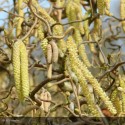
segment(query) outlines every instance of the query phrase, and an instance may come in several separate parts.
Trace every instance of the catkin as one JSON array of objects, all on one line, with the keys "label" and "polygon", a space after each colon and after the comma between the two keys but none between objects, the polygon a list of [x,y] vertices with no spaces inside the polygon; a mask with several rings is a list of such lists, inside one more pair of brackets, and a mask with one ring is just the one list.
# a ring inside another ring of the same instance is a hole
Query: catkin
[{"label": "catkin", "polygon": [[48,44],[47,47],[47,62],[48,64],[52,63],[52,48],[50,44]]},{"label": "catkin", "polygon": [[[38,9],[40,14],[46,21],[47,19],[48,23],[52,25],[56,23],[56,21],[51,17],[50,16],[46,11],[42,8],[41,7],[37,1],[36,0],[32,0],[32,4],[36,6],[37,7],[37,11]],[[66,51],[66,44],[64,40],[63,39],[59,39],[61,40],[58,40],[57,44],[59,48],[59,50],[64,54],[62,54],[63,56]],[[53,27],[53,35],[57,35],[62,36],[63,34],[63,26],[59,25],[57,25]],[[23,0],[24,2],[28,4],[29,0]],[[31,8],[35,11],[36,11],[34,7]]]},{"label": "catkin", "polygon": [[110,12],[110,0],[97,0],[97,7],[100,15],[107,14],[105,15],[111,16],[112,14]]},{"label": "catkin", "polygon": [[97,6],[99,13],[99,14],[103,15],[104,13],[104,7],[105,9],[104,4],[104,0],[97,0]]},{"label": "catkin", "polygon": [[21,77],[22,87],[23,96],[26,97],[29,95],[29,82],[28,67],[28,57],[26,48],[23,42],[21,42],[20,47],[20,55],[21,69],[21,74],[20,72]]},{"label": "catkin", "polygon": [[14,77],[16,89],[20,100],[23,101],[25,97],[27,97],[29,94],[29,84],[28,69],[28,57],[25,45],[24,44],[21,40],[18,40],[18,41],[14,43],[13,50],[13,63]]},{"label": "catkin", "polygon": [[50,42],[50,43],[52,47],[52,60],[55,64],[58,60],[58,48],[55,42],[53,41]]},{"label": "catkin", "polygon": [[20,100],[23,100],[22,87],[21,80],[20,71],[21,73],[20,65],[21,67],[20,58],[20,41],[18,41],[14,43],[13,50],[13,63],[14,77],[15,84],[18,96]]},{"label": "catkin", "polygon": [[[82,9],[80,3],[80,2],[71,1],[71,0],[67,3],[66,10],[66,14],[68,18],[69,21],[82,20]],[[80,31],[81,34],[84,34],[83,23],[84,22],[80,22],[76,23],[70,24]]]},{"label": "catkin", "polygon": [[[55,26],[54,26],[53,30],[53,34],[58,36],[62,36],[64,32],[62,31],[64,30],[62,26],[61,25],[57,25]],[[66,44],[64,40],[65,39],[61,39],[57,41],[57,43],[59,50],[61,50],[62,53],[65,53],[66,51]]]},{"label": "catkin", "polygon": [[45,56],[46,58],[47,54],[47,49],[48,41],[45,37],[44,39],[44,31],[42,23],[39,23],[38,30],[37,28],[38,34],[38,38],[40,39],[41,43],[41,49],[42,49]]},{"label": "catkin", "polygon": [[50,80],[52,77],[52,64],[48,64],[47,71],[47,76]]},{"label": "catkin", "polygon": [[44,39],[44,33],[42,23],[39,23],[38,30],[37,28],[38,33],[38,37],[41,41],[42,40]]},{"label": "catkin", "polygon": [[104,0],[105,8],[105,15],[110,16],[114,15],[111,13],[110,12],[110,0]]},{"label": "catkin", "polygon": [[[87,67],[90,67],[91,65],[89,61],[86,53],[86,50],[84,44],[81,44],[83,40],[82,40],[82,38],[80,33],[79,30],[77,30],[75,29],[75,31],[73,35],[73,37],[78,47],[79,54],[83,62],[84,62]],[[81,44],[81,45],[80,44]]]},{"label": "catkin", "polygon": [[[120,87],[122,87],[125,91],[125,78],[121,76],[119,76],[119,81]],[[125,111],[125,93],[123,92],[121,92],[122,98],[122,109],[124,113]]]},{"label": "catkin", "polygon": [[[21,34],[22,30],[22,29],[21,25],[24,19],[20,17],[19,16],[19,20],[17,26],[17,30],[16,28],[17,32],[16,30],[17,37]],[[18,0],[18,15],[23,17],[24,15],[24,11],[23,13],[22,6],[23,0]]]},{"label": "catkin", "polygon": [[[121,0],[120,3],[120,14],[122,19],[124,19],[125,17],[125,0]],[[125,33],[125,21],[122,21],[122,26]]]},{"label": "catkin", "polygon": [[[88,106],[88,108],[92,114],[93,116],[98,117],[99,117],[99,114],[96,107],[94,100],[93,100],[90,92],[85,78],[82,74],[81,70],[76,66],[78,65],[74,65],[72,61],[74,60],[70,60],[70,65],[69,65],[71,68],[75,73],[82,88],[83,93],[86,98]],[[70,54],[69,56],[69,57],[66,58],[70,58]],[[70,51],[68,52],[70,53]],[[70,72],[69,73],[70,75]]]},{"label": "catkin", "polygon": [[[89,31],[90,33],[89,26],[89,21],[87,19],[85,22],[84,20],[84,25],[83,25],[85,33],[86,39],[89,40]],[[84,15],[84,19],[85,18],[89,17],[89,13],[87,13]]]},{"label": "catkin", "polygon": [[115,91],[114,89],[111,95],[111,100],[113,104],[116,109],[118,114],[120,114],[122,112],[122,108],[120,100],[118,96],[118,90],[115,89]]},{"label": "catkin", "polygon": [[79,59],[77,51],[77,47],[75,43],[73,41],[72,37],[69,37],[67,44],[70,54],[69,52],[70,56],[70,59],[72,63],[72,65],[77,65],[79,69],[81,69],[82,74],[90,83],[93,87],[95,91],[101,99],[105,104],[109,110],[112,114],[116,114],[117,112],[109,98],[103,90],[98,82],[91,73],[88,69]]},{"label": "catkin", "polygon": [[41,47],[43,51],[43,52],[45,55],[46,57],[47,55],[47,49],[48,41],[45,37],[45,40],[44,38],[42,42],[41,40]]},{"label": "catkin", "polygon": [[[39,1],[33,0],[32,1],[32,5],[36,5],[34,6],[38,9],[37,10],[39,10],[40,15],[45,19],[51,24],[55,24],[57,22],[52,18],[51,18],[49,14],[42,8],[38,2]],[[23,0],[23,2],[27,3],[27,5],[30,0]],[[36,9],[33,7],[32,8],[35,13]]]}]

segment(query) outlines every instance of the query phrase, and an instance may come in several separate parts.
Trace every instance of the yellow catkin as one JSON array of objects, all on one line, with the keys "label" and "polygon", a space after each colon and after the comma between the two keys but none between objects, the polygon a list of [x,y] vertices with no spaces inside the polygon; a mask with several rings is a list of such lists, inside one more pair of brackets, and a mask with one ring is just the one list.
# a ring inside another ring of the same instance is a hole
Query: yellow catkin
[{"label": "yellow catkin", "polygon": [[[84,25],[83,25],[85,33],[86,39],[89,40],[89,31],[90,33],[89,26],[89,21],[87,19],[85,22],[84,20]],[[88,12],[84,15],[84,19],[85,18],[89,17],[89,13]]]},{"label": "yellow catkin", "polygon": [[97,0],[97,7],[100,15],[104,15],[105,14],[109,16],[113,15],[110,13],[110,0]]},{"label": "yellow catkin", "polygon": [[52,48],[50,44],[48,44],[47,47],[47,62],[48,64],[52,63]]},{"label": "yellow catkin", "polygon": [[[34,6],[38,9],[37,10],[39,10],[40,15],[45,19],[51,24],[55,24],[57,22],[52,18],[51,18],[49,14],[41,7],[37,0],[32,0],[32,5],[36,5]],[[30,0],[23,0],[23,2],[27,3],[27,5]],[[33,6],[32,8],[35,12],[36,10]]]},{"label": "yellow catkin", "polygon": [[15,84],[17,93],[20,100],[23,100],[22,88],[21,85],[22,87],[21,80],[20,71],[21,73],[20,65],[21,67],[20,58],[20,42],[16,42],[13,47],[13,63],[14,77]]},{"label": "yellow catkin", "polygon": [[[121,76],[119,76],[119,81],[120,87],[122,87],[125,91],[125,78]],[[122,97],[122,109],[125,114],[125,93],[123,92],[121,92],[122,94],[121,93]]]},{"label": "yellow catkin", "polygon": [[67,45],[70,52],[70,59],[72,63],[72,65],[77,65],[79,69],[81,69],[82,74],[89,82],[93,87],[95,91],[101,99],[105,104],[109,110],[112,114],[116,114],[117,112],[109,98],[103,90],[98,82],[96,78],[94,78],[94,77],[91,73],[86,66],[86,65],[83,64],[79,59],[77,51],[77,47],[75,43],[73,41],[72,37],[69,37],[67,44],[69,45]]},{"label": "yellow catkin", "polygon": [[21,40],[18,40],[18,41],[14,43],[13,50],[13,63],[14,77],[16,89],[20,100],[23,101],[25,97],[27,97],[29,94],[29,84],[28,69],[28,57],[25,45],[24,44]]},{"label": "yellow catkin", "polygon": [[26,97],[29,95],[29,82],[28,67],[28,57],[26,47],[23,42],[21,42],[20,49],[20,55],[21,69],[21,74],[20,72],[21,78],[22,88],[23,96]]},{"label": "yellow catkin", "polygon": [[103,15],[104,13],[104,8],[105,8],[104,4],[104,0],[97,0],[97,6],[99,13],[99,14]]},{"label": "yellow catkin", "polygon": [[[66,10],[66,14],[68,18],[69,21],[82,20],[82,10],[81,6],[79,2],[76,2],[69,0],[68,4],[67,2]],[[80,22],[76,23],[70,24],[80,31],[81,34],[84,34],[83,23],[84,22]]]},{"label": "yellow catkin", "polygon": [[[63,31],[63,27],[61,25],[58,25],[54,26],[53,30],[53,34],[58,36],[62,36],[64,32]],[[61,39],[57,41],[58,48],[64,53],[66,52],[66,44],[64,40],[62,39]]]},{"label": "yellow catkin", "polygon": [[[92,37],[94,41],[98,42],[99,38],[101,34],[100,30],[101,32],[101,27],[102,23],[101,25],[101,19],[100,18],[96,18],[94,21],[94,26],[92,30],[92,35],[90,36],[89,34],[89,40],[92,41]],[[90,49],[93,53],[97,53],[95,46],[95,43],[90,43],[89,45]]]},{"label": "yellow catkin", "polygon": [[96,18],[94,21],[94,26],[92,30],[94,40],[97,41],[98,41],[99,38],[101,34],[101,32],[100,32],[102,27],[102,23],[100,18]]},{"label": "yellow catkin", "polygon": [[[87,67],[90,67],[91,65],[88,59],[86,52],[84,44],[81,44],[83,40],[82,40],[82,38],[80,33],[79,30],[77,30],[75,29],[75,31],[73,35],[73,37],[78,47],[79,54],[81,58],[86,65]],[[81,45],[80,44],[81,44]],[[80,45],[80,46],[79,45]]]},{"label": "yellow catkin", "polygon": [[[17,30],[16,28],[17,32],[16,30],[17,37],[21,34],[22,30],[22,29],[21,25],[24,19],[20,17],[19,16],[19,20],[17,26]],[[23,13],[22,6],[23,0],[18,0],[18,15],[23,17],[24,15],[24,11]]]},{"label": "yellow catkin", "polygon": [[47,71],[47,76],[50,80],[52,77],[52,63],[50,64],[48,64]]},{"label": "yellow catkin", "polygon": [[47,50],[48,40],[47,39],[43,39],[41,42],[41,47],[43,51],[43,52],[45,55],[46,57],[47,55]]},{"label": "yellow catkin", "polygon": [[111,98],[111,100],[113,104],[116,109],[118,114],[120,114],[122,112],[122,108],[119,97],[118,96],[118,91],[116,89],[114,90],[113,91],[110,98]]},{"label": "yellow catkin", "polygon": [[[99,117],[99,114],[96,107],[94,100],[93,100],[90,92],[87,84],[86,80],[81,71],[77,66],[78,65],[75,65],[71,62],[74,60],[70,60],[70,65],[66,66],[67,67],[71,67],[71,68],[75,73],[82,88],[83,93],[86,98],[88,106],[88,108],[93,116],[98,117]],[[68,55],[66,60],[67,60],[71,58],[70,53],[71,53],[73,52],[69,50],[69,55]],[[70,70],[69,73],[70,75]],[[69,47],[68,45],[67,47]]]},{"label": "yellow catkin", "polygon": [[41,41],[42,40],[44,39],[44,33],[42,23],[39,23],[38,30],[37,28],[38,33],[38,37]]},{"label": "yellow catkin", "polygon": [[[124,19],[125,17],[125,0],[120,0],[120,14],[122,19]],[[125,33],[125,21],[122,21],[122,26]]]},{"label": "yellow catkin", "polygon": [[[97,52],[95,47],[95,43],[89,43],[89,47],[92,53],[96,53]],[[89,33],[89,41],[92,41],[91,35]]]},{"label": "yellow catkin", "polygon": [[104,0],[105,10],[105,14],[108,16],[112,16],[112,14],[110,12],[110,0]]},{"label": "yellow catkin", "polygon": [[[60,8],[63,8],[65,3],[65,0],[57,0],[56,2],[56,6]],[[63,9],[62,11],[62,9],[58,9],[57,11],[58,17],[57,15],[58,22],[61,22],[62,14]]]},{"label": "yellow catkin", "polygon": [[25,44],[29,44],[29,40],[30,41],[28,36],[24,41]]},{"label": "yellow catkin", "polygon": [[50,42],[50,43],[52,47],[52,60],[54,63],[58,62],[58,48],[55,42],[53,41]]},{"label": "yellow catkin", "polygon": [[[36,0],[32,0],[32,4],[36,6],[37,8],[37,10],[39,10],[40,15],[45,19],[49,22],[48,23],[52,25],[56,23],[56,21],[51,17],[50,16],[39,4]],[[60,50],[63,54],[63,56],[66,51],[66,44],[64,40],[63,39],[59,39],[61,40],[58,40],[57,44]],[[53,31],[54,29],[55,34],[54,32],[54,36],[56,34],[61,36],[62,34],[63,36],[63,26],[59,25],[61,26],[56,26],[58,25],[54,26]],[[29,0],[23,0],[24,2],[28,4]],[[36,11],[35,8],[34,11]]]}]

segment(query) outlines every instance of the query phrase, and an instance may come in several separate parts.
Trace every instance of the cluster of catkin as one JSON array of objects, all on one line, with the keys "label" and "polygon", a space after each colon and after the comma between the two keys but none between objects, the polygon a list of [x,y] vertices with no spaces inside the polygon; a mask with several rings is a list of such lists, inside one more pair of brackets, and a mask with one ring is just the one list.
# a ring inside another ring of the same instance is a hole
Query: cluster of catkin
[{"label": "cluster of catkin", "polygon": [[[64,59],[65,63],[65,71],[66,69],[68,73],[72,78],[71,72],[73,72],[77,78],[76,83],[78,82],[82,89],[84,97],[85,96],[88,106],[88,108],[93,116],[100,116],[99,112],[97,108],[96,103],[97,102],[96,98],[93,98],[92,93],[90,93],[89,86],[90,83],[92,87],[96,94],[96,95],[93,94],[96,97],[99,97],[103,102],[109,111],[114,115],[117,113],[121,112],[121,110],[116,102],[117,100],[119,103],[119,98],[117,98],[117,90],[112,91],[111,100],[110,99],[106,93],[102,88],[100,84],[97,80],[88,69],[91,65],[87,55],[86,48],[84,44],[82,44],[83,40],[82,35],[84,34],[87,40],[91,41],[92,39],[90,35],[89,25],[89,21],[87,20],[83,22],[73,23],[70,25],[74,27],[74,32],[69,35],[68,40],[65,36],[65,38],[55,39],[49,39],[45,38],[43,22],[39,22],[37,30],[37,37],[40,39],[41,43],[41,47],[46,58],[47,66],[47,76],[50,80],[52,77],[52,67],[54,63],[58,63],[58,58],[60,57]],[[28,57],[25,44],[24,44],[22,40],[18,39],[14,44],[13,49],[13,64],[14,74],[15,84],[17,91],[20,100],[22,100],[29,95],[29,89],[28,68]],[[77,20],[81,20],[90,16],[90,13],[88,12],[83,16],[80,0],[68,0],[66,6],[66,15],[68,19],[69,23],[70,22]],[[32,4],[36,6],[39,11],[39,15],[46,19],[49,24],[52,25],[56,23],[56,21],[40,6],[36,0],[32,0]],[[105,14],[107,15],[111,15],[109,11],[109,0],[97,0],[97,5],[99,14],[101,15]],[[93,36],[95,41],[97,41],[99,35],[99,31],[101,24],[101,22],[99,18],[98,18],[94,20]],[[55,25],[52,29],[52,35],[55,36],[63,36],[64,32],[64,27],[61,25]],[[21,23],[20,21],[17,27],[17,36],[19,36],[21,31]],[[122,103],[123,111],[125,110],[125,97],[124,93],[122,93],[123,101]],[[125,88],[123,81],[120,81],[120,87]],[[89,48],[94,52],[96,51],[93,45]],[[61,4],[61,0],[57,0],[61,7],[63,3],[64,5],[64,0]],[[23,16],[22,10],[21,12],[19,8],[19,15]],[[27,3],[30,1],[28,0],[23,0],[23,2]],[[121,16],[124,18],[123,14],[121,12]],[[41,94],[41,98],[43,98],[43,94],[42,96]],[[19,7],[21,6],[19,2]],[[45,95],[44,96],[47,96],[47,94]]]},{"label": "cluster of catkin", "polygon": [[69,37],[67,41],[68,52],[68,56],[67,57],[69,60],[71,69],[76,75],[78,79],[80,84],[82,87],[83,93],[87,100],[87,102],[89,106],[89,108],[91,112],[94,116],[98,116],[100,114],[96,113],[98,112],[95,104],[95,100],[93,100],[88,89],[87,81],[91,84],[96,93],[101,99],[107,107],[112,114],[116,114],[117,112],[109,98],[106,94],[101,87],[99,83],[90,72],[86,66],[87,65],[83,64],[79,58],[77,47],[72,37]]},{"label": "cluster of catkin", "polygon": [[22,41],[20,38],[22,32],[22,22],[25,20],[22,18],[21,17],[25,16],[24,15],[23,8],[22,9],[23,1],[24,0],[19,0],[17,3],[18,7],[17,11],[18,11],[19,16],[22,16],[18,18],[20,19],[19,20],[17,24],[16,30],[16,34],[17,38],[19,38],[14,44],[13,47],[13,51],[12,58],[13,62],[14,78],[16,88],[19,100],[22,102],[23,102],[25,98],[29,96],[30,87],[29,83],[28,66],[28,56],[25,44],[23,43],[25,42],[29,39],[28,38],[27,36],[26,40]]},{"label": "cluster of catkin", "polygon": [[[122,19],[124,19],[125,17],[125,1],[124,0],[120,0],[120,14]],[[125,21],[122,21],[122,26],[125,33]]]},{"label": "cluster of catkin", "polygon": [[25,97],[28,97],[29,95],[29,83],[28,68],[28,57],[26,47],[24,43],[22,42],[24,41],[19,40],[15,42],[13,48],[13,64],[14,76],[15,84],[19,99],[22,101],[24,101]]},{"label": "cluster of catkin", "polygon": [[[85,30],[87,29],[86,26],[85,21],[84,24],[84,28],[83,26],[83,22],[79,22],[81,23],[76,23],[71,25],[75,27],[75,32],[73,36],[76,41],[76,42],[79,47],[79,48],[78,50],[81,57],[84,63],[89,67],[91,66],[91,65],[88,59],[85,48],[84,44],[80,45],[80,46],[78,45],[82,43],[82,38],[80,37],[82,33],[83,35],[84,33],[84,31],[87,35],[89,30]],[[80,1],[76,1],[68,0],[68,2],[66,8],[66,12],[69,22],[72,21],[78,20],[82,20],[83,16],[82,18],[82,9],[80,3]],[[78,17],[77,15],[78,13]]]},{"label": "cluster of catkin", "polygon": [[58,59],[58,48],[55,42],[54,41],[50,41],[47,46],[47,58],[46,56],[47,60],[48,67],[47,76],[50,80],[52,76],[52,63],[57,63]]},{"label": "cluster of catkin", "polygon": [[120,116],[124,116],[125,108],[125,79],[123,75],[119,75],[117,81],[116,80],[116,85],[114,89],[112,90],[111,95],[110,97],[113,104],[117,111],[117,115]]},{"label": "cluster of catkin", "polygon": [[97,0],[97,4],[98,10],[100,15],[104,15],[104,14],[109,16],[113,15],[110,13],[110,0]]}]

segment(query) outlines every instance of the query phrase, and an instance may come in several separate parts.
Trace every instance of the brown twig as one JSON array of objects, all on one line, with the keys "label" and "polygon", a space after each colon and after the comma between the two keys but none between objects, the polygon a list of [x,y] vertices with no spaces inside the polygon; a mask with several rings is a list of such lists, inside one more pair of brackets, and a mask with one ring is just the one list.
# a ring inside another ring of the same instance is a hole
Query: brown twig
[{"label": "brown twig", "polygon": [[66,35],[72,31],[74,31],[74,27],[72,26],[68,28],[65,33],[61,36],[51,36],[45,37],[48,39],[63,39]]},{"label": "brown twig", "polygon": [[[49,35],[52,35],[52,31],[51,31],[49,23],[43,18],[40,16],[35,12],[33,10],[31,6],[32,5],[33,7],[32,2],[32,0],[30,0],[28,6],[29,4],[29,7],[32,13],[39,19],[46,24],[48,31]],[[37,12],[37,8],[34,6],[36,10]]]},{"label": "brown twig", "polygon": [[59,84],[61,84],[65,82],[70,80],[70,78],[65,78],[57,82],[52,83],[51,87],[50,85],[49,88]]},{"label": "brown twig", "polygon": [[58,74],[60,75],[56,75],[54,76],[50,79],[47,78],[46,80],[42,81],[39,85],[35,87],[33,91],[31,92],[29,96],[30,96],[30,97],[33,101],[37,102],[38,105],[41,105],[41,101],[40,101],[35,98],[35,94],[46,84],[51,81],[56,80],[57,80],[64,77],[64,74]]},{"label": "brown twig", "polygon": [[125,62],[121,62],[115,65],[115,66],[108,70],[102,75],[99,77],[99,81],[106,75],[111,72],[112,72],[118,68],[120,66],[124,64],[125,64]]},{"label": "brown twig", "polygon": [[30,35],[30,34],[32,30],[33,30],[37,23],[38,19],[36,18],[35,17],[35,22],[34,23],[30,29],[25,36],[20,39],[23,41]]},{"label": "brown twig", "polygon": [[75,88],[76,88],[74,84],[72,79],[70,77],[71,81],[70,79],[71,83],[72,86],[73,90],[73,91],[75,95],[77,104],[78,105],[79,113],[80,117],[82,117],[81,109],[80,104],[77,93]]}]

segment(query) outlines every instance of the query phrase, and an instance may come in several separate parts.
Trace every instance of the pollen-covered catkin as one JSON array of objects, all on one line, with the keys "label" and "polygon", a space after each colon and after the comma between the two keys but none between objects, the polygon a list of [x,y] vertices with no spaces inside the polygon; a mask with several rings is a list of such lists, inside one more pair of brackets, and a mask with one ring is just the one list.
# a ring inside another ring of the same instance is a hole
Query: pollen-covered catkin
[{"label": "pollen-covered catkin", "polygon": [[47,76],[50,80],[52,77],[52,63],[50,64],[48,64],[47,69]]},{"label": "pollen-covered catkin", "polygon": [[55,64],[58,60],[58,48],[55,42],[53,41],[50,42],[50,43],[52,47],[52,60]]},{"label": "pollen-covered catkin", "polygon": [[23,96],[26,97],[29,95],[29,82],[28,67],[28,57],[26,47],[23,42],[21,42],[20,47],[20,55],[21,69],[21,74],[20,72],[21,78],[22,88]]},{"label": "pollen-covered catkin", "polygon": [[[87,56],[86,51],[84,44],[81,44],[83,40],[82,40],[82,38],[80,33],[79,30],[75,29],[74,34],[73,34],[73,37],[78,47],[79,54],[83,62],[84,62],[87,67],[90,67],[92,65],[90,63]],[[81,45],[80,44],[81,44]]]},{"label": "pollen-covered catkin", "polygon": [[[64,30],[62,26],[61,25],[57,25],[53,27],[53,34],[57,36],[62,36],[64,32],[63,33]],[[64,39],[61,39],[57,41],[57,45],[60,51],[64,54],[66,51],[66,41],[65,43]]]},{"label": "pollen-covered catkin", "polygon": [[[17,32],[16,30],[17,38],[21,33],[22,29],[21,25],[24,19],[20,17],[19,16],[19,20],[17,24],[17,30],[16,28]],[[24,15],[24,11],[23,13],[22,6],[23,0],[18,0],[17,4],[18,2],[18,15],[23,17]]]},{"label": "pollen-covered catkin", "polygon": [[[70,0],[69,1],[67,4],[66,9],[66,14],[68,18],[69,21],[82,20],[82,9],[79,1],[77,2]],[[70,24],[80,31],[81,34],[84,34],[83,23],[84,22],[80,22],[76,23]]]},{"label": "pollen-covered catkin", "polygon": [[29,94],[29,83],[28,68],[28,57],[25,45],[24,44],[21,40],[18,40],[18,41],[14,43],[13,50],[13,64],[14,76],[15,84],[19,99],[21,100],[19,101],[23,101],[25,97],[27,97]]},{"label": "pollen-covered catkin", "polygon": [[[125,78],[123,76],[119,76],[119,81],[120,87],[124,88],[122,89],[125,90]],[[124,113],[125,111],[125,93],[123,92],[121,92],[122,100],[122,109]]]},{"label": "pollen-covered catkin", "polygon": [[43,52],[45,55],[46,57],[47,55],[47,50],[48,40],[46,38],[42,40],[41,43],[41,47],[43,51]]},{"label": "pollen-covered catkin", "polygon": [[107,14],[105,15],[111,16],[112,14],[110,12],[110,0],[97,0],[97,7],[100,15]]},{"label": "pollen-covered catkin", "polygon": [[[38,2],[39,1],[33,0],[32,0],[32,4],[33,6],[34,4],[37,9],[38,10],[39,10],[40,15],[45,19],[51,24],[55,24],[57,22],[52,18],[51,18],[49,14],[42,8]],[[30,0],[23,0],[23,2],[27,3],[27,5]],[[36,10],[36,9],[32,6],[32,8],[35,12]]]},{"label": "pollen-covered catkin", "polygon": [[52,63],[52,48],[50,44],[48,44],[47,47],[47,62],[48,64]]},{"label": "pollen-covered catkin", "polygon": [[14,43],[13,50],[13,63],[14,77],[15,85],[18,96],[20,100],[24,100],[23,99],[22,87],[20,86],[22,86],[21,82],[21,78],[20,71],[21,73],[20,64],[21,66],[20,61],[20,41],[18,41]]},{"label": "pollen-covered catkin", "polygon": [[[76,48],[72,45],[71,47],[70,40],[74,40],[70,37],[67,42],[68,52],[69,50],[69,55],[68,55],[66,60],[68,60],[69,58],[70,65],[69,65],[76,75],[80,84],[82,88],[83,93],[86,98],[88,106],[89,109],[92,114],[93,115],[97,117],[98,115],[99,117],[99,114],[96,107],[95,103],[92,97],[90,91],[89,93],[89,89],[87,83],[87,82],[81,71],[80,67],[79,69],[77,65],[74,65],[74,59],[72,55],[70,54],[73,53],[76,51]],[[75,48],[75,51],[74,50]],[[70,71],[69,72],[70,74]]]},{"label": "pollen-covered catkin", "polygon": [[44,33],[42,23],[39,23],[38,30],[37,28],[38,33],[38,37],[41,41],[42,40],[44,39]]},{"label": "pollen-covered catkin", "polygon": [[[89,26],[89,21],[87,19],[85,22],[84,20],[84,25],[83,25],[85,33],[86,39],[89,40],[89,31],[90,33]],[[89,13],[87,13],[89,12],[85,13],[84,18],[85,18],[89,17]]]},{"label": "pollen-covered catkin", "polygon": [[105,15],[110,16],[114,15],[110,12],[110,0],[104,0],[105,10]]},{"label": "pollen-covered catkin", "polygon": [[113,104],[116,109],[118,114],[120,114],[122,111],[122,107],[121,102],[118,96],[118,90],[114,89],[116,90],[113,90],[112,94],[111,92],[111,97],[110,97]]},{"label": "pollen-covered catkin", "polygon": [[[125,0],[120,0],[120,14],[122,19],[124,19],[125,17]],[[120,22],[122,23],[122,26],[125,33],[125,21]]]},{"label": "pollen-covered catkin", "polygon": [[[74,60],[70,60],[70,65],[69,65],[71,68],[75,73],[82,88],[83,93],[86,98],[88,106],[88,108],[93,116],[98,117],[99,117],[99,113],[98,112],[94,101],[89,90],[86,79],[85,78],[82,74],[81,70],[76,66],[78,65],[75,65],[71,62]],[[67,58],[70,59],[70,55],[68,55]],[[69,73],[70,75],[70,70]],[[70,51],[69,52],[70,54]]]},{"label": "pollen-covered catkin", "polygon": [[103,90],[98,82],[96,78],[94,78],[94,77],[88,69],[79,59],[77,51],[77,47],[75,43],[73,41],[72,37],[69,37],[67,44],[68,44],[67,47],[68,45],[68,50],[70,51],[69,55],[70,53],[70,60],[71,60],[73,65],[77,65],[80,70],[81,68],[82,75],[87,79],[94,89],[97,94],[105,104],[109,110],[112,114],[116,114],[117,112],[109,98]]},{"label": "pollen-covered catkin", "polygon": [[[49,24],[53,24],[52,25],[56,23],[56,21],[51,17],[50,16],[38,3],[36,0],[32,0],[32,5],[34,5],[38,8],[36,9],[39,10],[40,15],[45,19],[47,20]],[[59,39],[61,40],[58,40],[57,45],[58,46],[60,51],[62,52],[60,53],[64,53],[62,54],[64,57],[64,54],[66,51],[66,44],[64,40],[63,39]],[[56,35],[62,36],[63,34],[63,26],[59,25],[57,25],[53,27],[53,34]],[[30,1],[28,0],[24,0],[25,3],[28,3]],[[33,11],[36,11],[34,7],[31,7],[35,10]]]},{"label": "pollen-covered catkin", "polygon": [[[95,47],[95,43],[89,43],[89,47],[92,53],[96,53],[97,52]],[[89,41],[92,41],[91,35],[89,33]]]},{"label": "pollen-covered catkin", "polygon": [[104,0],[97,0],[97,6],[99,13],[99,14],[103,15],[104,13],[104,8],[105,8],[104,4]]}]

